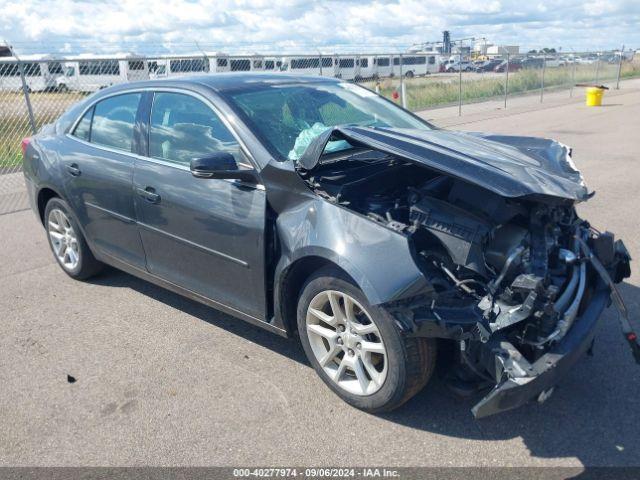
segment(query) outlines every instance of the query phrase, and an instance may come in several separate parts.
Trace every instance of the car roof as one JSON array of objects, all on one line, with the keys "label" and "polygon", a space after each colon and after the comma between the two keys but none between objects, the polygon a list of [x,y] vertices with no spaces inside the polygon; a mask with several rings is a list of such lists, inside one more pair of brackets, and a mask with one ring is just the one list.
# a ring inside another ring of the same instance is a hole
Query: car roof
[{"label": "car roof", "polygon": [[303,75],[297,75],[281,73],[241,72],[233,72],[231,73],[215,73],[198,75],[182,76],[160,79],[148,80],[124,83],[105,89],[109,91],[131,89],[145,87],[154,88],[188,86],[206,86],[221,94],[230,91],[236,92],[253,89],[257,87],[306,83],[337,83],[342,80],[326,77]]}]

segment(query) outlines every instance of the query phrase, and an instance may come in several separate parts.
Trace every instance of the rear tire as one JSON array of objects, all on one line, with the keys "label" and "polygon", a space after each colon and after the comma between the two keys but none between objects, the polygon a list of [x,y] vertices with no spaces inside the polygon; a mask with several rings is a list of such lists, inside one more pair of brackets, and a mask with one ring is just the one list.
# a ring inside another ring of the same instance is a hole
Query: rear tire
[{"label": "rear tire", "polygon": [[44,225],[47,232],[47,238],[55,259],[64,272],[71,277],[78,280],[85,280],[99,273],[104,265],[96,259],[88,246],[86,241],[70,208],[64,200],[54,197],[49,200],[46,206],[44,214]]},{"label": "rear tire", "polygon": [[399,407],[417,393],[427,384],[433,373],[436,361],[436,343],[434,339],[408,337],[399,330],[393,318],[384,308],[370,304],[360,289],[345,274],[334,268],[326,268],[317,272],[306,281],[298,301],[297,320],[300,339],[307,357],[321,379],[341,398],[352,406],[371,413],[390,411]]}]

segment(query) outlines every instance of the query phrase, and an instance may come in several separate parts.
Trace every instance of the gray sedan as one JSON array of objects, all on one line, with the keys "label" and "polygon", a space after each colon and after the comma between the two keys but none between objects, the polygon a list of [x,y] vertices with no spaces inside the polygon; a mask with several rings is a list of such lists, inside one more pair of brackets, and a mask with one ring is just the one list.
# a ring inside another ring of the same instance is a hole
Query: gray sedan
[{"label": "gray sedan", "polygon": [[[90,96],[23,143],[25,177],[32,206],[45,228],[53,254],[63,271],[79,281],[98,274],[105,263],[281,335],[298,336],[313,368],[332,390],[350,404],[372,413],[398,408],[427,384],[439,359],[445,381],[457,392],[486,394],[472,410],[479,417],[516,407],[535,397],[546,398],[562,375],[591,345],[598,319],[611,294],[624,312],[615,284],[630,275],[629,256],[622,242],[596,230],[577,216],[575,205],[591,197],[566,145],[543,139],[442,131],[365,88],[339,80],[281,75],[221,74],[118,85]],[[638,359],[638,345],[627,321],[623,319],[623,332]]]}]

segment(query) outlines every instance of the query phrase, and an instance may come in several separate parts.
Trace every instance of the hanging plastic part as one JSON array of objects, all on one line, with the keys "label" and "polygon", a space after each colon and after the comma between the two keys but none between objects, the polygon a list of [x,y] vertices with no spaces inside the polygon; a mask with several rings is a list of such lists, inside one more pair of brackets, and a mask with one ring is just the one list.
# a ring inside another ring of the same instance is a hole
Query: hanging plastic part
[{"label": "hanging plastic part", "polygon": [[596,271],[610,288],[611,298],[619,313],[619,320],[623,334],[631,349],[636,363],[640,365],[640,343],[638,343],[638,338],[630,323],[628,312],[623,300],[608,272],[597,257],[593,253],[584,240],[577,238],[580,246],[586,258],[589,260]]}]

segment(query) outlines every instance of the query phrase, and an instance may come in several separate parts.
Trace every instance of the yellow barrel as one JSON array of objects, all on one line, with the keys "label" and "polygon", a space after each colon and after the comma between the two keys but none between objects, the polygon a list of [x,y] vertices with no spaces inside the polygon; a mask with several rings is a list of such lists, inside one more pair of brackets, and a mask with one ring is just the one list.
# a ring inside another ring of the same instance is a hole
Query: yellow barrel
[{"label": "yellow barrel", "polygon": [[586,106],[601,106],[604,93],[604,89],[597,87],[587,87],[586,90]]}]

